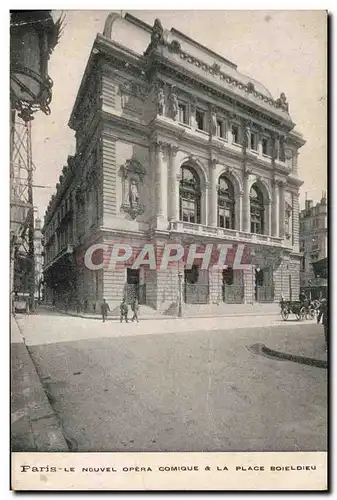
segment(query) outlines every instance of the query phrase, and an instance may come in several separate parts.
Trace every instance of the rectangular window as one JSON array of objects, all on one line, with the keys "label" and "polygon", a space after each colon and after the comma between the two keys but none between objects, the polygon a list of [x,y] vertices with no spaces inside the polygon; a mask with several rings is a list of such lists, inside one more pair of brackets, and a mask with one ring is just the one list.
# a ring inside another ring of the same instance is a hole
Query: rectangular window
[{"label": "rectangular window", "polygon": [[240,143],[239,130],[239,126],[236,124],[232,124],[231,128],[233,140],[233,143],[238,144]]},{"label": "rectangular window", "polygon": [[231,211],[228,209],[221,207],[219,207],[218,222],[218,226],[222,228],[233,229],[232,216]]},{"label": "rectangular window", "polygon": [[179,103],[178,108],[178,118],[179,122],[186,124],[188,124],[187,106],[185,104],[181,103]]},{"label": "rectangular window", "polygon": [[264,137],[262,140],[262,149],[263,155],[270,156],[272,156],[272,146],[270,138],[268,138]]},{"label": "rectangular window", "polygon": [[181,199],[181,211],[182,219],[184,222],[197,223],[199,222],[199,216],[197,203],[193,201],[184,199]]},{"label": "rectangular window", "polygon": [[225,125],[223,121],[221,120],[217,120],[217,131],[216,133],[218,137],[224,138],[225,136]]},{"label": "rectangular window", "polygon": [[205,114],[202,110],[198,109],[196,109],[196,118],[197,128],[200,130],[205,130],[204,126],[205,124]]},{"label": "rectangular window", "polygon": [[251,132],[250,139],[250,149],[254,151],[257,151],[258,147],[257,134],[255,132]]}]

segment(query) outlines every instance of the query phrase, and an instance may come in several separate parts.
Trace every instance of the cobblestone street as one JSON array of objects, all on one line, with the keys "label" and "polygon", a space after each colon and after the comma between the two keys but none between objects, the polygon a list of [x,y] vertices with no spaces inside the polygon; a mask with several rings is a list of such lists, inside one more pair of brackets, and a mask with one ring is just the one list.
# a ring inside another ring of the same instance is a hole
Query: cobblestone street
[{"label": "cobblestone street", "polygon": [[102,323],[96,320],[67,317],[50,313],[18,318],[29,350],[52,405],[75,451],[326,451],[327,383],[327,371],[323,369],[264,356],[251,350],[251,346],[260,343],[270,346],[282,343],[285,338],[292,338],[299,345],[315,345],[316,355],[324,356],[325,348],[322,327],[311,322],[282,322],[272,317],[202,319],[147,321],[137,324]]}]

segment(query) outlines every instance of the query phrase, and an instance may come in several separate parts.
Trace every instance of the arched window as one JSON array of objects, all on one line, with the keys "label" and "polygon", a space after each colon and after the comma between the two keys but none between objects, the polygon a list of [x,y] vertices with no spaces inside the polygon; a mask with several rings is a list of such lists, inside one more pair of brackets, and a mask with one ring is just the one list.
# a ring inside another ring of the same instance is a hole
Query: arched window
[{"label": "arched window", "polygon": [[234,191],[232,183],[224,176],[219,177],[218,192],[218,226],[223,228],[234,229],[235,219],[235,213],[234,209],[235,203]]},{"label": "arched window", "polygon": [[264,234],[264,209],[263,196],[258,186],[255,184],[251,187],[250,196],[250,209],[251,229],[251,233]]},{"label": "arched window", "polygon": [[200,211],[201,199],[200,180],[198,175],[192,167],[184,166],[181,170],[182,177],[180,183],[180,220],[192,223],[201,223]]}]

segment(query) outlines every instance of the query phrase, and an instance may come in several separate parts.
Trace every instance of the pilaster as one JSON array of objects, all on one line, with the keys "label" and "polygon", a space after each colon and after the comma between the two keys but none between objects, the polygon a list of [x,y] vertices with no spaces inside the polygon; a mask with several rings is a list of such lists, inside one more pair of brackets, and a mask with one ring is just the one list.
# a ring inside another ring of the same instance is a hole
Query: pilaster
[{"label": "pilaster", "polygon": [[278,185],[279,185],[279,237],[283,239],[284,239],[285,235],[285,187],[285,183],[281,180]]},{"label": "pilaster", "polygon": [[250,232],[250,209],[249,188],[249,176],[250,172],[248,171],[244,171],[243,174],[243,231],[248,232]]},{"label": "pilaster", "polygon": [[217,227],[217,223],[218,201],[218,191],[216,169],[216,160],[212,160],[210,163],[210,179],[209,202],[209,218],[208,222],[210,226]]}]

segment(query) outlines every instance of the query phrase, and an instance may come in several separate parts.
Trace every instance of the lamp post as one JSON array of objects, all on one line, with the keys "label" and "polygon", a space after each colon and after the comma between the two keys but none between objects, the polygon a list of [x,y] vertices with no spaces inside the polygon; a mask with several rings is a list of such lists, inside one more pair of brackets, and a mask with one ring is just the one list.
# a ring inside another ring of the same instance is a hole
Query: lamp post
[{"label": "lamp post", "polygon": [[[14,259],[18,235],[28,238],[28,244],[24,248],[28,247],[28,254],[30,281],[30,303],[34,307],[35,285],[34,254],[34,223],[33,200],[33,168],[31,144],[31,130],[30,123],[33,118],[33,114],[40,110],[49,116],[50,112],[49,106],[52,96],[52,81],[48,74],[48,61],[52,52],[57,44],[61,35],[64,18],[60,17],[55,23],[49,10],[11,10],[10,15],[10,106],[11,134],[10,138],[11,168],[11,258]],[[16,114],[23,121],[23,125],[16,120]],[[14,262],[10,262],[12,273],[14,272]],[[17,216],[20,211],[19,221]]]},{"label": "lamp post", "polygon": [[182,280],[183,274],[180,269],[178,272],[178,280],[179,292],[178,311],[178,317],[182,317]]},{"label": "lamp post", "polygon": [[46,114],[50,114],[49,106],[52,96],[52,81],[48,74],[48,61],[51,54],[58,42],[61,34],[64,18],[60,17],[55,23],[49,10],[12,10],[10,14],[10,87],[11,109],[19,110],[19,115],[25,122],[32,119],[32,114],[40,109]]}]

